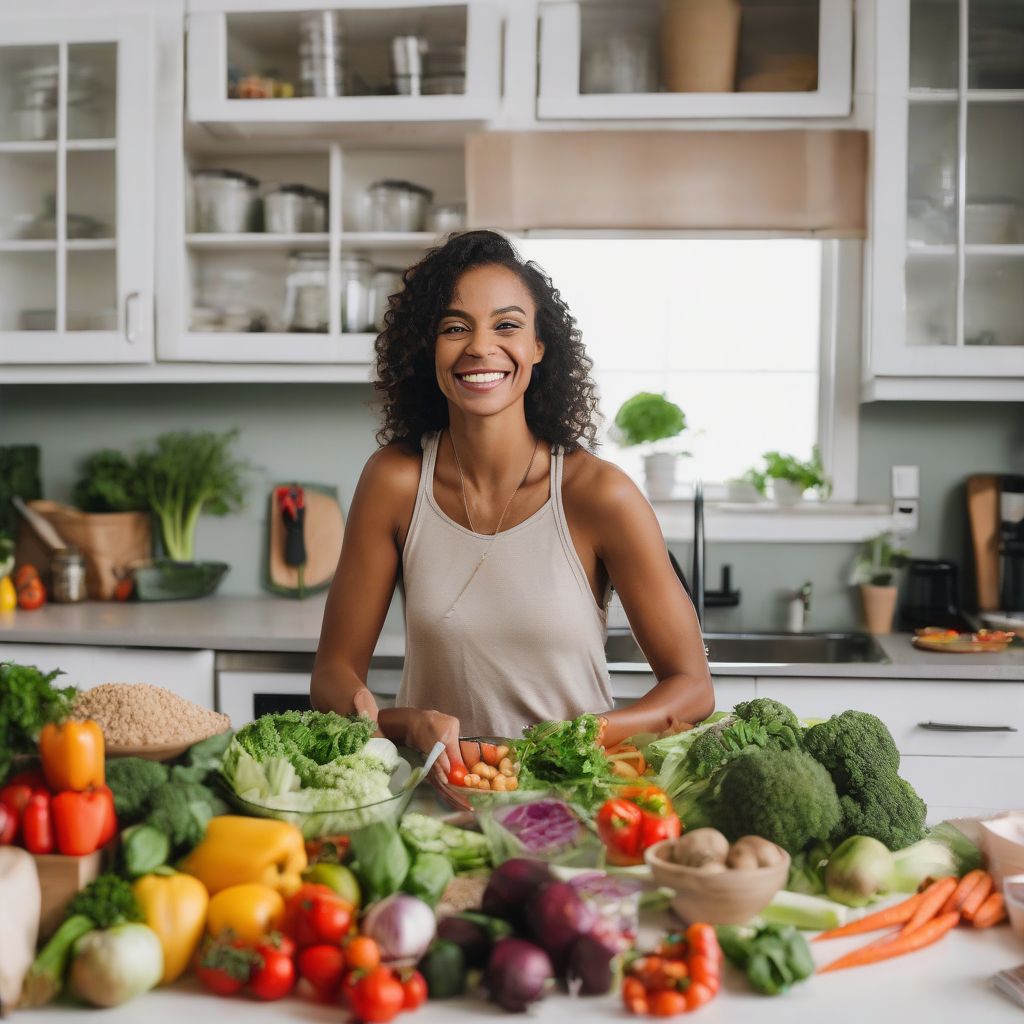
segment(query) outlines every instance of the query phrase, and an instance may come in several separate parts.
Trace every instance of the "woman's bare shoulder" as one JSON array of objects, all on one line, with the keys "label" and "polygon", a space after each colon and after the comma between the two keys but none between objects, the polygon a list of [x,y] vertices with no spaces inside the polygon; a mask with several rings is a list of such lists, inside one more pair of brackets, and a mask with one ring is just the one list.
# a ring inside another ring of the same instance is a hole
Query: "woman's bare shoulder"
[{"label": "woman's bare shoulder", "polygon": [[392,443],[379,449],[370,456],[365,465],[361,475],[359,487],[371,500],[398,503],[415,497],[418,485],[423,454],[399,443]]},{"label": "woman's bare shoulder", "polygon": [[584,449],[578,449],[564,457],[562,497],[567,513],[585,522],[609,523],[634,514],[641,510],[650,511],[649,503],[632,479],[620,468]]}]

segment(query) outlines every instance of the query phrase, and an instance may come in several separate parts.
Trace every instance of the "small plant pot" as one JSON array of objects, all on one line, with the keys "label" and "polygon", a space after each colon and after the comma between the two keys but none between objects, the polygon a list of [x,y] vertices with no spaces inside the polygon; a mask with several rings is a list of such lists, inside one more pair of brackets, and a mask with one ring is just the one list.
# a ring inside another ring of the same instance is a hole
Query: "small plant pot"
[{"label": "small plant pot", "polygon": [[644,456],[645,488],[651,500],[664,500],[672,497],[676,483],[676,472],[679,459],[679,454],[661,452]]},{"label": "small plant pot", "polygon": [[891,633],[896,607],[898,588],[892,585],[884,585],[860,584],[866,627],[869,634],[886,635]]},{"label": "small plant pot", "polygon": [[732,480],[726,482],[726,495],[727,501],[737,503],[750,503],[762,500],[762,496],[755,486],[751,482],[744,480]]},{"label": "small plant pot", "polygon": [[790,507],[800,504],[803,499],[804,488],[797,484],[788,480],[772,478],[772,493],[775,503],[781,506]]}]

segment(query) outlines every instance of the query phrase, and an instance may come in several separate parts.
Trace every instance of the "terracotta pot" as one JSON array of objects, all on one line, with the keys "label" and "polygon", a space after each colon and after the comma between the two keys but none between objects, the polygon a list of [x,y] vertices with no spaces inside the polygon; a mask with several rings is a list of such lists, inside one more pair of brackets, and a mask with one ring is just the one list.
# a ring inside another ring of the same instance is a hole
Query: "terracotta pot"
[{"label": "terracotta pot", "polygon": [[884,586],[865,584],[860,584],[865,617],[866,627],[869,633],[876,634],[891,634],[897,600],[898,588],[892,585]]}]

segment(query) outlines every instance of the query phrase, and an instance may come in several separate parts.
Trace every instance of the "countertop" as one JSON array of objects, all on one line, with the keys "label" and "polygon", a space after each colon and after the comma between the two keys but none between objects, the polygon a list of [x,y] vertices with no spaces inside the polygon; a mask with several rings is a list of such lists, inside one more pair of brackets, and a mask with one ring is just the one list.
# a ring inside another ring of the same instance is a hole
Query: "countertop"
[{"label": "countertop", "polygon": [[[217,595],[203,599],[177,602],[52,604],[34,612],[16,611],[0,618],[0,642],[73,644],[127,647],[148,647],[266,652],[316,652],[326,597],[320,594],[302,601],[263,596],[239,597]],[[715,676],[947,679],[1024,682],[1024,645],[1000,654],[961,655],[924,652],[913,649],[906,634],[878,637],[889,663],[811,664],[778,664],[712,663]],[[400,616],[389,616],[374,652],[378,657],[401,657],[405,649]],[[644,673],[644,666],[637,666],[632,671]]]},{"label": "countertop", "polygon": [[[939,944],[892,961],[809,979],[781,997],[763,997],[744,989],[745,982],[728,967],[724,987],[716,999],[697,1012],[700,1024],[730,1024],[747,1020],[765,1024],[819,1024],[823,1019],[844,1022],[870,1020],[875,1024],[904,1024],[919,1021],[1021,1024],[1022,1011],[990,986],[992,973],[1024,963],[1024,946],[1005,926],[981,932],[954,931]],[[61,1006],[23,1013],[26,1024],[45,1020],[46,1024],[80,1024],[97,1021],[107,1024],[181,1024],[230,1024],[234,1020],[265,1024],[293,1022],[338,1022],[348,1018],[336,1007],[295,998],[264,1004],[239,998],[218,998],[203,992],[194,978],[167,989],[157,990],[116,1009],[103,1011]],[[586,1021],[626,1022],[631,1020],[617,997],[593,997],[577,1001],[557,994],[536,1005],[528,1017],[531,1022],[561,1022],[570,1017]],[[476,998],[471,997],[426,1004],[417,1012],[397,1018],[414,1024],[449,1024],[453,1022],[522,1020]],[[812,945],[816,961],[821,965],[863,943],[863,938]]]}]

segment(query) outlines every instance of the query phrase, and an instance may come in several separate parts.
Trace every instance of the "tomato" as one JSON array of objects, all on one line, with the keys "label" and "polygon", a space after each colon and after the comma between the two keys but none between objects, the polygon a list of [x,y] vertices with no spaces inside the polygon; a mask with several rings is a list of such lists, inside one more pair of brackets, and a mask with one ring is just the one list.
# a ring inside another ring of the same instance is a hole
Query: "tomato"
[{"label": "tomato", "polygon": [[18,607],[24,610],[36,610],[44,604],[46,599],[46,591],[40,579],[36,576],[28,579],[17,588]]},{"label": "tomato", "polygon": [[650,1012],[652,1016],[667,1017],[674,1016],[686,1012],[688,1006],[686,996],[677,991],[665,990],[654,993],[650,996],[649,1003]]},{"label": "tomato", "polygon": [[695,955],[689,958],[689,972],[694,983],[703,984],[711,989],[716,994],[720,986],[720,966],[716,959],[703,955]]},{"label": "tomato", "polygon": [[267,1001],[280,999],[289,993],[295,985],[296,976],[294,960],[272,944],[263,943],[255,948],[257,959],[248,983],[248,992],[259,999]]},{"label": "tomato", "polygon": [[467,774],[467,769],[464,763],[460,762],[452,762],[447,778],[449,783],[456,786],[463,786],[465,778]]},{"label": "tomato", "polygon": [[688,1012],[698,1008],[706,1004],[714,997],[714,992],[707,986],[703,984],[695,982],[689,986],[685,995],[686,1009]]},{"label": "tomato", "polygon": [[686,937],[691,955],[707,955],[721,964],[722,955],[713,926],[703,923],[696,923],[689,926],[686,932]]},{"label": "tomato", "polygon": [[39,578],[39,573],[36,567],[30,563],[26,563],[18,566],[13,575],[13,581],[16,588],[19,588],[30,580]]},{"label": "tomato", "polygon": [[303,949],[298,958],[298,967],[300,976],[310,983],[319,998],[325,1001],[332,999],[339,989],[345,973],[345,955],[338,946],[322,944]]},{"label": "tomato", "polygon": [[622,994],[624,1003],[628,1005],[631,1000],[646,998],[646,990],[644,984],[638,977],[628,976],[623,979],[622,986]]},{"label": "tomato", "polygon": [[413,969],[407,975],[403,977],[401,983],[404,995],[403,1010],[415,1010],[427,999],[428,991],[425,979],[419,971]]},{"label": "tomato", "polygon": [[0,846],[12,844],[19,828],[19,820],[17,814],[6,805],[0,802]]},{"label": "tomato", "polygon": [[252,950],[239,940],[209,939],[201,949],[196,967],[197,976],[207,990],[221,996],[233,995],[240,991],[249,979],[253,969],[255,957]]},{"label": "tomato", "polygon": [[113,591],[113,599],[119,601],[126,601],[130,599],[134,592],[134,581],[129,575],[118,580]]},{"label": "tomato", "polygon": [[351,1007],[357,1019],[368,1024],[385,1024],[395,1018],[402,1009],[405,1001],[405,993],[401,984],[391,969],[379,967],[360,978],[351,993]]},{"label": "tomato", "polygon": [[341,982],[340,991],[342,1002],[346,1005],[353,1006],[354,991],[357,984],[368,972],[358,969],[346,971]]},{"label": "tomato", "polygon": [[274,931],[267,936],[261,944],[267,944],[290,958],[294,959],[297,951],[297,946],[293,939],[289,936],[278,931]]},{"label": "tomato", "polygon": [[353,918],[353,907],[342,900],[328,886],[307,882],[289,899],[286,910],[286,930],[300,948],[326,943],[339,944],[351,926]]},{"label": "tomato", "polygon": [[357,936],[350,939],[344,947],[346,964],[349,968],[370,971],[379,966],[381,959],[379,947],[374,939],[364,936]]}]

